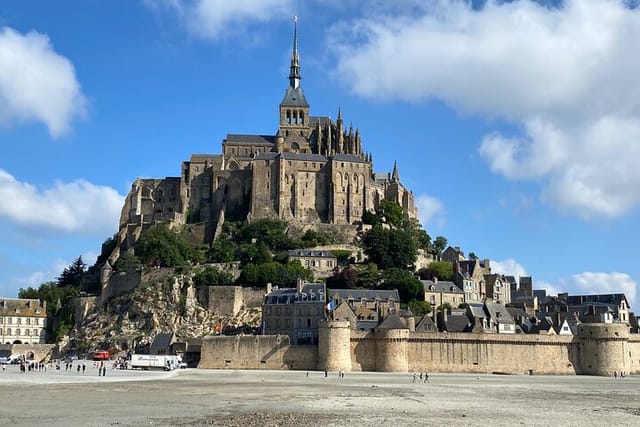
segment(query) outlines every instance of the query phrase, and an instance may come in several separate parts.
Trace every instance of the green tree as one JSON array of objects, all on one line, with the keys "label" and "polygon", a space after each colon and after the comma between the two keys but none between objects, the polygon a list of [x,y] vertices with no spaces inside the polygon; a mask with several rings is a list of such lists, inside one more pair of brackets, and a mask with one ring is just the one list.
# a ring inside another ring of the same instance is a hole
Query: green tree
[{"label": "green tree", "polygon": [[407,268],[415,263],[417,256],[417,252],[416,243],[411,233],[401,229],[386,229],[380,225],[376,225],[364,235],[363,242],[364,252],[368,257],[370,261],[376,263],[379,268],[384,270],[393,267]]},{"label": "green tree", "polygon": [[468,256],[468,257],[470,260],[474,260],[479,259],[477,255],[474,252],[470,252]]},{"label": "green tree", "polygon": [[401,301],[407,302],[413,299],[424,299],[424,291],[422,282],[418,279],[408,270],[399,268],[389,268],[384,271],[383,276],[383,283],[381,284],[381,288],[386,289],[397,289],[399,293]]},{"label": "green tree", "polygon": [[207,254],[207,260],[210,262],[222,263],[231,262],[239,258],[236,256],[237,246],[230,238],[226,237],[221,237],[216,239]]},{"label": "green tree", "polygon": [[263,241],[260,241],[256,244],[248,244],[250,243],[241,244],[238,250],[239,258],[243,265],[248,263],[259,264],[267,263],[272,261],[272,257],[270,252],[266,245]]},{"label": "green tree", "polygon": [[382,278],[382,272],[378,268],[378,266],[372,262],[358,268],[357,273],[357,283],[359,287],[368,288],[374,288],[378,286]]},{"label": "green tree", "polygon": [[352,289],[357,287],[358,283],[358,272],[354,267],[348,266],[340,270],[335,272],[332,276],[328,277],[326,281],[327,287],[334,289]]},{"label": "green tree", "polygon": [[438,254],[439,255],[446,249],[448,242],[448,241],[445,237],[441,236],[437,236],[434,242],[433,241],[433,246],[435,250]]},{"label": "green tree", "polygon": [[428,280],[433,280],[436,278],[440,280],[449,281],[453,280],[453,271],[452,264],[446,261],[437,261],[430,263],[426,269],[421,270],[420,274],[421,278]]},{"label": "green tree", "polygon": [[425,315],[431,313],[432,307],[430,303],[426,301],[416,299],[412,299],[408,304],[408,308],[412,311],[415,316],[420,317]]},{"label": "green tree", "polygon": [[327,245],[331,243],[333,239],[329,237],[326,233],[321,233],[316,231],[312,229],[308,229],[305,233],[301,239],[301,243],[303,247],[312,247],[322,245]]},{"label": "green tree", "polygon": [[135,270],[141,267],[141,263],[140,259],[131,252],[127,251],[120,254],[113,267],[116,271],[121,271]]},{"label": "green tree", "polygon": [[197,272],[194,276],[194,282],[196,287],[207,286],[215,286],[228,285],[232,284],[233,280],[233,276],[229,273],[218,269],[214,267],[207,266],[202,270]]},{"label": "green tree", "polygon": [[397,203],[392,201],[386,200],[382,200],[379,207],[378,212],[378,216],[382,222],[393,226],[397,228],[401,227],[403,222],[404,214],[402,207]]},{"label": "green tree", "polygon": [[82,259],[82,256],[80,256],[74,260],[71,265],[65,268],[57,280],[60,287],[73,286],[81,288],[83,284],[85,279],[84,274],[86,270],[86,265]]},{"label": "green tree", "polygon": [[368,210],[364,210],[362,217],[362,220],[363,224],[371,225],[375,225],[379,223],[380,221],[379,217],[374,213]]},{"label": "green tree", "polygon": [[286,235],[287,225],[284,221],[268,219],[261,219],[254,222],[247,224],[240,228],[236,236],[237,243],[245,243],[264,242],[268,248],[274,251],[285,249],[292,249],[297,245]]},{"label": "green tree", "polygon": [[170,230],[164,225],[160,224],[152,227],[142,234],[135,247],[136,255],[146,266],[173,267],[185,265],[188,261],[192,261],[194,256],[194,247],[184,239]]},{"label": "green tree", "polygon": [[336,256],[337,260],[338,265],[347,265],[352,252],[348,250],[343,250],[337,249],[335,250],[331,250],[331,253]]}]

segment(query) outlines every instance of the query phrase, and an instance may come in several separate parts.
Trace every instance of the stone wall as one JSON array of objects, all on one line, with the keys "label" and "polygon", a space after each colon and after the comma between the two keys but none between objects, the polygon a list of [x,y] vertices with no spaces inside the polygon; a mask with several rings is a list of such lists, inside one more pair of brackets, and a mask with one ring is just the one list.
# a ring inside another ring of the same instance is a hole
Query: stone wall
[{"label": "stone wall", "polygon": [[110,276],[107,286],[103,288],[101,296],[102,301],[105,301],[109,298],[130,293],[134,289],[139,286],[142,281],[143,271],[130,270],[132,271],[118,272]]},{"label": "stone wall", "polygon": [[408,371],[419,372],[423,371],[446,372],[523,374],[531,372],[538,374],[576,374],[572,351],[574,338],[570,336],[487,334],[449,333],[412,333],[409,338],[408,347]]},{"label": "stone wall", "polygon": [[[285,356],[290,349],[289,337],[280,335],[268,335],[266,336],[208,337],[203,339],[199,368],[236,369],[288,369],[285,360]],[[296,367],[298,360],[292,357],[296,355],[304,355],[303,351],[297,352],[293,350],[286,359]],[[299,361],[301,367],[305,359],[309,359],[308,355]],[[317,352],[317,347],[313,346],[313,350]]]},{"label": "stone wall", "polygon": [[197,293],[197,299],[209,312],[224,316],[235,316],[243,309],[254,308],[261,309],[265,293],[265,288],[253,288],[237,286],[207,286],[198,288]]},{"label": "stone wall", "polygon": [[349,329],[349,322],[330,321],[321,323],[319,329],[319,346],[290,346],[289,337],[280,335],[245,337],[215,337],[204,340],[200,367],[211,368],[280,369],[303,369],[393,372],[425,372],[525,374],[586,375],[611,376],[614,371],[640,375],[640,336],[630,335],[625,324],[581,324],[578,336],[447,333],[433,333],[411,332],[407,329],[378,329],[373,332],[355,331]]},{"label": "stone wall", "polygon": [[14,356],[18,355],[22,355],[29,360],[36,362],[49,361],[52,357],[55,346],[54,344],[0,344],[0,352],[4,355],[10,355]]}]

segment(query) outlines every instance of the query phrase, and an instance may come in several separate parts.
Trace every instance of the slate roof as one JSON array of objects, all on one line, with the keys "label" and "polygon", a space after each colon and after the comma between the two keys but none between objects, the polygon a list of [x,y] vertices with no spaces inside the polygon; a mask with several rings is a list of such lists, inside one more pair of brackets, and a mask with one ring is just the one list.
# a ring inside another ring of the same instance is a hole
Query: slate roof
[{"label": "slate roof", "polygon": [[313,116],[309,117],[309,122],[310,126],[315,126],[318,122],[323,126],[327,124],[331,123],[331,121],[330,117],[326,116]]},{"label": "slate roof", "polygon": [[468,332],[470,329],[470,324],[469,320],[466,315],[448,315],[445,324],[447,332]]},{"label": "slate roof", "polygon": [[293,249],[288,251],[288,256],[310,257],[327,258],[337,258],[332,252],[324,250],[297,249]]},{"label": "slate roof", "polygon": [[463,292],[454,282],[448,281],[440,281],[434,282],[430,280],[421,280],[425,292],[438,292],[458,294],[463,294]]},{"label": "slate roof", "polygon": [[503,304],[490,302],[485,302],[485,308],[489,314],[489,315],[494,321],[498,321],[504,324],[515,324],[515,322],[509,311]]},{"label": "slate roof", "polygon": [[287,106],[300,107],[310,107],[303,92],[301,86],[295,88],[289,85],[286,90],[281,105]]},{"label": "slate roof", "polygon": [[613,304],[619,307],[623,299],[626,303],[627,301],[626,297],[624,293],[616,293],[614,294],[606,294],[584,295],[571,295],[567,296],[566,301],[569,305],[576,305],[588,303],[598,303]]},{"label": "slate roof", "polygon": [[237,134],[227,134],[226,142],[237,144],[264,144],[273,145],[275,142],[275,136],[269,135],[259,135]]},{"label": "slate roof", "polygon": [[409,329],[402,321],[398,315],[392,314],[384,319],[377,327],[379,329]]},{"label": "slate roof", "polygon": [[434,332],[438,329],[429,314],[425,314],[417,324],[415,328],[416,331],[421,332]]},{"label": "slate roof", "polygon": [[340,154],[335,154],[332,158],[332,160],[337,161],[347,162],[358,163],[366,163],[366,161],[356,155],[350,154],[338,153]]},{"label": "slate roof", "polygon": [[265,296],[265,304],[288,304],[314,302],[321,303],[325,302],[325,283],[305,283],[302,288],[302,292],[298,293],[296,288],[286,288],[272,289],[271,293]]},{"label": "slate roof", "polygon": [[396,289],[392,290],[368,290],[346,289],[331,289],[329,292],[329,299],[339,299],[346,300],[351,299],[356,300],[360,300],[364,299],[368,301],[373,301],[377,300],[384,301],[391,300],[396,301],[400,300],[398,292]]},{"label": "slate roof", "polygon": [[486,318],[487,316],[486,312],[485,312],[483,304],[468,304],[468,308],[473,318]]},{"label": "slate roof", "polygon": [[150,346],[150,349],[165,350],[169,349],[174,339],[174,333],[159,333],[155,335],[155,336]]},{"label": "slate roof", "polygon": [[46,310],[44,305],[37,299],[24,299],[2,298],[0,301],[0,315],[5,316],[14,316],[37,317],[46,317]]}]

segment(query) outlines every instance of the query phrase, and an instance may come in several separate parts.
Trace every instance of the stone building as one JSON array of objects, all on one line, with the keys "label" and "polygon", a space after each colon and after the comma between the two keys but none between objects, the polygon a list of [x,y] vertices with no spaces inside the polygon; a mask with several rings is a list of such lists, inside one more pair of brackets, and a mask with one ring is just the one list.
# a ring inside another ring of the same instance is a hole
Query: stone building
[{"label": "stone building", "polygon": [[181,176],[162,179],[136,179],[126,199],[120,219],[119,250],[125,250],[135,242],[143,225],[158,222],[180,225],[187,223],[200,223],[205,225],[201,236],[204,243],[209,243],[214,236],[216,225],[226,218],[238,219],[279,218],[295,225],[325,224],[350,225],[359,223],[365,210],[375,211],[381,200],[392,200],[401,205],[407,217],[418,218],[413,193],[401,183],[397,165],[391,173],[374,173],[371,153],[365,152],[360,131],[346,124],[339,108],[336,120],[326,116],[314,116],[301,86],[301,72],[297,41],[297,27],[295,27],[288,85],[279,107],[279,122],[275,133],[266,135],[244,134],[228,134],[222,142],[222,154],[193,154],[189,160],[182,162]]},{"label": "stone building", "polygon": [[456,308],[461,304],[465,302],[465,294],[454,282],[448,281],[441,281],[434,277],[434,280],[421,280],[424,290],[424,301],[429,302],[434,309],[446,303],[449,304],[452,308]]},{"label": "stone building", "polygon": [[0,333],[1,343],[6,344],[44,344],[46,336],[46,303],[42,303],[36,299],[20,299],[0,298]]},{"label": "stone building", "polygon": [[296,288],[267,289],[262,310],[263,330],[264,335],[288,335],[291,343],[295,345],[301,345],[306,344],[310,345],[318,343],[318,323],[324,316],[326,297],[326,288],[324,283],[304,283],[299,279]]},{"label": "stone building", "polygon": [[317,279],[330,277],[333,273],[338,264],[337,258],[331,251],[323,250],[300,249],[288,250],[288,257],[289,261],[298,260],[304,268],[309,268],[313,273],[315,278]]}]

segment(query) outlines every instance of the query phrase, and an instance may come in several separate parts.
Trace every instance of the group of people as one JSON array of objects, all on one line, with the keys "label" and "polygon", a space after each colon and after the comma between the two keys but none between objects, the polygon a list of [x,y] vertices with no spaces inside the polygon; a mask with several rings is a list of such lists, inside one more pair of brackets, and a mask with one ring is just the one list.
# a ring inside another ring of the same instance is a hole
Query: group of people
[{"label": "group of people", "polygon": [[420,381],[425,383],[429,382],[429,376],[427,372],[424,372],[424,374],[422,373],[414,373],[413,376],[413,383],[414,383],[418,380],[418,376]]},{"label": "group of people", "polygon": [[626,378],[627,374],[625,371],[620,371],[619,373],[616,371],[614,371],[613,374],[614,378],[618,378],[622,379]]}]

